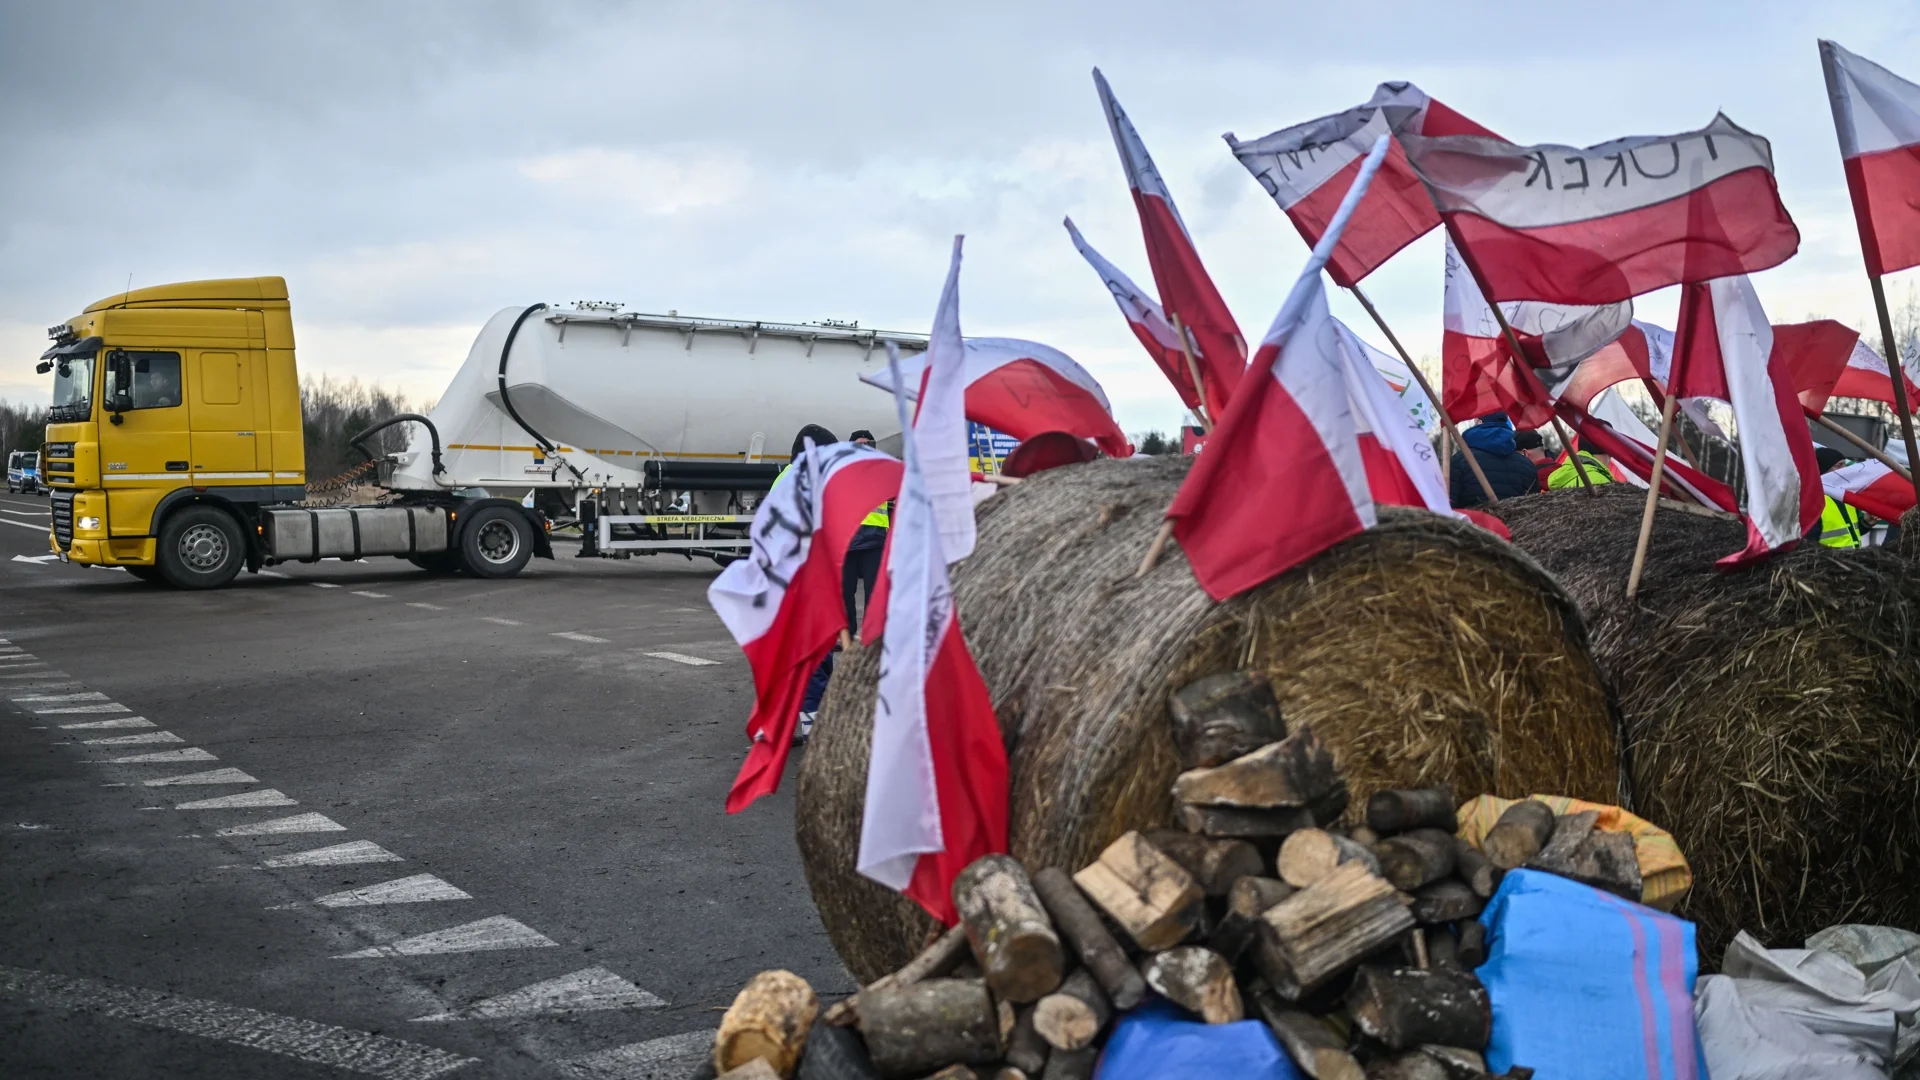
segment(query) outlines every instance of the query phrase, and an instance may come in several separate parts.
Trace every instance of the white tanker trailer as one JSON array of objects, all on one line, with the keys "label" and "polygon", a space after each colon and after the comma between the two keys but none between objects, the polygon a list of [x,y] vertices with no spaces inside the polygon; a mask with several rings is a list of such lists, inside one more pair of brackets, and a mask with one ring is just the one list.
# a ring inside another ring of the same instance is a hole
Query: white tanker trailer
[{"label": "white tanker trailer", "polygon": [[580,525],[583,556],[673,551],[727,561],[748,549],[745,532],[753,510],[787,460],[793,438],[807,424],[820,424],[842,438],[864,427],[889,442],[899,428],[891,398],[858,381],[885,365],[889,340],[907,354],[925,349],[925,335],[884,332],[833,322],[814,324],[732,321],[624,312],[612,304],[578,303],[562,309],[539,305],[501,310],[484,325],[463,365],[431,412],[409,428],[407,448],[390,456],[383,486],[409,493],[484,492],[497,497],[526,499],[555,526]]}]

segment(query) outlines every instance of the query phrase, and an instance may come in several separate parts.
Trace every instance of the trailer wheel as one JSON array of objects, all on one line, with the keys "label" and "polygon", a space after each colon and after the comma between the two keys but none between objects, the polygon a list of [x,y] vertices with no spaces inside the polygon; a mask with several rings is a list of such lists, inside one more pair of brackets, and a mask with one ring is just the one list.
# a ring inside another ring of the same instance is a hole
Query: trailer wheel
[{"label": "trailer wheel", "polygon": [[227,584],[238,574],[245,557],[244,540],[234,519],[223,511],[209,506],[197,505],[183,508],[168,518],[158,538],[156,561],[162,577],[170,584],[183,589],[217,588]]},{"label": "trailer wheel", "polygon": [[504,578],[518,573],[533,555],[533,538],[530,525],[522,511],[501,506],[487,506],[475,513],[461,531],[459,546],[460,565],[469,573],[482,578]]}]

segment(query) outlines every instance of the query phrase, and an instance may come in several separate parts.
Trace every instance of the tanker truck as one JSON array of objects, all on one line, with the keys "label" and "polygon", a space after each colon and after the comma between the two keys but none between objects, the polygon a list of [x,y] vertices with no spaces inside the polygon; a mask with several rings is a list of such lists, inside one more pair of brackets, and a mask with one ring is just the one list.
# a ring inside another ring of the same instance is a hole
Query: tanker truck
[{"label": "tanker truck", "polygon": [[[208,589],[277,563],[398,556],[426,570],[495,578],[516,575],[533,556],[553,558],[552,529],[578,525],[583,555],[672,552],[727,561],[745,552],[751,513],[786,459],[794,432],[809,422],[844,435],[858,427],[897,435],[890,399],[858,384],[857,376],[884,363],[889,339],[908,351],[924,349],[924,337],[863,330],[854,325],[745,322],[627,313],[608,303],[503,310],[486,324],[443,397],[429,413],[396,415],[355,437],[380,494],[372,505],[336,506],[309,503],[291,308],[283,278],[262,277],[176,283],[117,293],[53,328],[38,370],[54,377],[42,472],[52,503],[49,549],[69,562],[123,568],[135,578]],[[387,454],[369,445],[390,426],[407,430],[405,449]]]}]

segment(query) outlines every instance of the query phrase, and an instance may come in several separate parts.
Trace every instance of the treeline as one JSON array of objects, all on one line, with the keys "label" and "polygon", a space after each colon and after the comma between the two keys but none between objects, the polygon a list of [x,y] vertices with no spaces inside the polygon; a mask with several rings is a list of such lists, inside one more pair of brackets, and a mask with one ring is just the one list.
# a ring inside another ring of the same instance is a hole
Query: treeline
[{"label": "treeline", "polygon": [[43,440],[46,408],[13,403],[0,398],[0,465],[16,450],[38,451]]}]

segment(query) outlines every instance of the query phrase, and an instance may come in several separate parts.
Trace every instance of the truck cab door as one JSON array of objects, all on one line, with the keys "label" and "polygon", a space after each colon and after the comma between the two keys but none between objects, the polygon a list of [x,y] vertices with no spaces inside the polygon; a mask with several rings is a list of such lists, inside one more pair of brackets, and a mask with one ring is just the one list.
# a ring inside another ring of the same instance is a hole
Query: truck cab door
[{"label": "truck cab door", "polygon": [[261,484],[269,481],[258,459],[252,364],[249,351],[242,349],[194,349],[188,351],[188,408],[192,434],[192,468],[196,483],[216,486]]},{"label": "truck cab door", "polygon": [[115,349],[105,355],[102,401],[107,404],[99,416],[99,454],[102,484],[108,494],[108,531],[113,536],[142,536],[150,533],[152,512],[160,497],[190,482],[190,442],[187,411],[182,394],[182,353],[176,351]]}]

